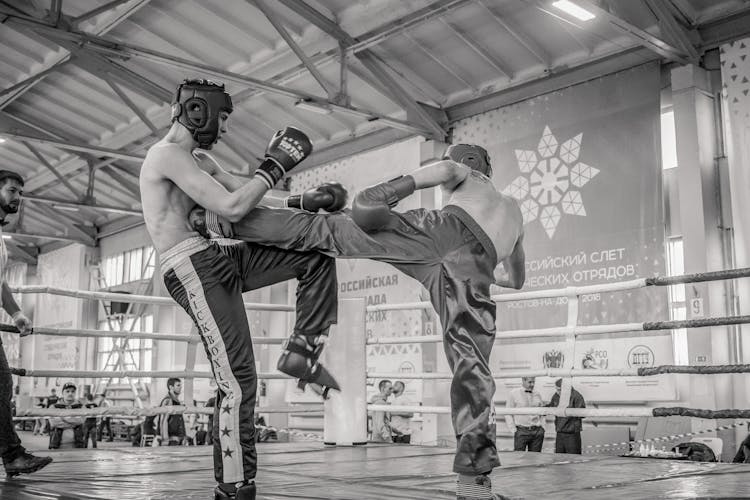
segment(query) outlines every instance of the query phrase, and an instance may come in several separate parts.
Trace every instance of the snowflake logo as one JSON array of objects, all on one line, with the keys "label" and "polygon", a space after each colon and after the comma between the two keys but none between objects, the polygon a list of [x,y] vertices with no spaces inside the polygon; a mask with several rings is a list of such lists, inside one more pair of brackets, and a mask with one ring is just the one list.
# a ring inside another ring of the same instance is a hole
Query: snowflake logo
[{"label": "snowflake logo", "polygon": [[545,126],[537,151],[523,150],[515,150],[519,168],[523,175],[516,177],[502,192],[519,201],[525,225],[538,219],[551,240],[563,214],[586,216],[586,212],[580,192],[574,188],[581,188],[599,173],[598,169],[578,161],[581,147],[582,133],[560,145],[548,126]]}]

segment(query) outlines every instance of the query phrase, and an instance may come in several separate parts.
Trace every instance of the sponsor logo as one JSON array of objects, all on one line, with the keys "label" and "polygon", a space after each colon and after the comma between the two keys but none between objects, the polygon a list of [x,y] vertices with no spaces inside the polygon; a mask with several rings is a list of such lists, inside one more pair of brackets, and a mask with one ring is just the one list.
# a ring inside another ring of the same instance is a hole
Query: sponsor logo
[{"label": "sponsor logo", "polygon": [[564,364],[564,356],[562,352],[558,350],[554,349],[544,353],[543,360],[543,364],[545,368],[562,368]]},{"label": "sponsor logo", "polygon": [[655,358],[652,349],[644,345],[638,345],[632,348],[631,348],[627,356],[628,366],[632,368],[649,367],[654,366]]}]

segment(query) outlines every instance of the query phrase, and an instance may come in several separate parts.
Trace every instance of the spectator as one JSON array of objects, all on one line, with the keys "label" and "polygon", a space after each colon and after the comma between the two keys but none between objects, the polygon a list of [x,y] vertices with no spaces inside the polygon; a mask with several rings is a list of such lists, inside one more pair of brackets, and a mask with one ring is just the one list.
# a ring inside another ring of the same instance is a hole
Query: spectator
[{"label": "spectator", "polygon": [[[65,429],[72,429],[74,434],[74,448],[85,448],[83,425],[84,417],[52,417],[50,420],[50,436],[49,449],[56,449],[60,447],[63,433]],[[63,396],[54,406],[55,409],[78,409],[83,407],[83,404],[77,400],[76,395],[77,388],[72,382],[64,383],[62,392]]]},{"label": "spectator", "polygon": [[[415,413],[411,412],[400,412],[390,411],[392,438],[394,443],[404,443],[409,444],[411,439],[412,432],[410,422]],[[392,402],[393,406],[414,406],[417,404],[409,398],[405,393],[405,384],[401,381],[396,381],[393,385],[393,394],[394,398]]]},{"label": "spectator", "polygon": [[[582,417],[555,417],[556,440],[555,447],[555,453],[581,454],[582,450],[581,440],[582,422]],[[568,408],[586,408],[584,397],[578,391],[571,387],[571,391]],[[547,407],[557,407],[559,403],[561,391],[562,379],[558,379],[555,383],[556,391]]]},{"label": "spectator", "polygon": [[[103,416],[100,422],[98,430],[98,439],[100,442],[103,438],[103,432],[106,427],[108,436],[107,442],[113,442],[114,436],[111,427],[111,418],[108,416]],[[106,394],[106,390],[103,390],[99,397],[99,406],[103,408],[108,408],[112,406],[112,403],[107,399]]]},{"label": "spectator", "polygon": [[[163,444],[173,446],[184,444],[186,440],[186,430],[183,415],[179,414],[173,415],[160,415],[158,421],[158,430]],[[161,402],[159,406],[168,406],[172,405],[179,406],[183,404],[178,400],[181,393],[182,384],[180,378],[170,378],[167,382],[168,393]]]},{"label": "spectator", "polygon": [[[514,435],[514,451],[520,451],[541,452],[545,432],[542,423],[542,418],[538,415],[506,415],[505,419],[509,429]],[[535,384],[535,377],[522,377],[522,387],[511,390],[505,405],[509,408],[518,407],[540,407],[544,405],[541,395],[534,390]]]},{"label": "spectator", "polygon": [[206,445],[207,434],[204,423],[196,425],[195,438],[195,445]]},{"label": "spectator", "polygon": [[[211,445],[213,444],[213,433],[214,415],[210,414],[208,417],[208,424],[207,429],[206,444]],[[205,407],[215,407],[216,396],[214,395],[206,401]]]},{"label": "spectator", "polygon": [[[388,413],[383,411],[374,411],[372,414],[372,424],[371,441],[376,442],[393,442],[390,423],[390,417]],[[392,384],[390,380],[381,380],[378,386],[380,392],[373,397],[370,402],[374,404],[387,404],[388,397],[392,394],[393,390]]]},{"label": "spectator", "polygon": [[733,463],[741,463],[750,464],[750,434],[749,434],[740,445],[736,454],[733,460]]},{"label": "spectator", "polygon": [[46,397],[45,402],[45,407],[48,408],[52,408],[58,402],[59,398],[57,395],[56,390],[55,388],[51,388],[50,391],[50,395]]},{"label": "spectator", "polygon": [[[43,418],[35,418],[35,423],[33,431],[33,435],[41,435],[44,431],[47,419]],[[42,409],[46,407],[45,398],[39,398],[39,402],[34,407],[38,409]]]},{"label": "spectator", "polygon": [[[97,448],[97,417],[87,417],[84,422],[84,447],[88,447],[89,438],[91,441],[92,448]],[[92,394],[89,391],[85,396],[85,408],[94,408],[98,407]]]}]

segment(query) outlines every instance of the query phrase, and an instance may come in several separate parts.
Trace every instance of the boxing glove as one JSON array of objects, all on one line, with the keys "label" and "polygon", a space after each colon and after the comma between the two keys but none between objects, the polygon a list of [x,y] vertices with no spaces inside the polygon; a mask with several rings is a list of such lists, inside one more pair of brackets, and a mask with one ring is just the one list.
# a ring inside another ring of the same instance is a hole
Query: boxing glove
[{"label": "boxing glove", "polygon": [[293,127],[286,127],[285,129],[277,132],[270,141],[265,153],[265,159],[256,170],[255,176],[263,181],[270,189],[289,171],[311,154],[313,146],[305,133]]},{"label": "boxing glove", "polygon": [[368,188],[357,194],[354,200],[352,208],[352,218],[356,224],[366,231],[373,231],[383,229],[389,222],[391,209],[402,199],[415,192],[415,182],[413,176],[407,175]]},{"label": "boxing glove", "polygon": [[345,207],[347,201],[348,193],[342,185],[334,182],[335,183],[325,183],[318,187],[306,191],[301,195],[293,195],[288,197],[285,201],[285,206],[293,208],[297,208],[312,212],[316,212],[320,209],[330,212],[338,211]]}]

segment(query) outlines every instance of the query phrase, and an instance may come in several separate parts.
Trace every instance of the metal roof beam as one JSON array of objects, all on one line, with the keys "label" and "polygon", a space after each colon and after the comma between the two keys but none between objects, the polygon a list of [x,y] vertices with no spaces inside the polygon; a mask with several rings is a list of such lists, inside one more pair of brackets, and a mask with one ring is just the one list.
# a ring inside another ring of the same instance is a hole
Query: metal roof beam
[{"label": "metal roof beam", "polygon": [[505,62],[501,60],[485,46],[463,30],[455,24],[442,19],[440,21],[446,26],[460,39],[470,47],[473,51],[479,55],[504,76],[510,79],[513,79],[513,73]]},{"label": "metal roof beam", "polygon": [[22,142],[29,150],[42,164],[44,166],[55,175],[55,176],[76,198],[80,198],[81,196],[65,177],[61,175],[55,167],[43,156],[40,151],[27,142],[23,141]]},{"label": "metal roof beam", "polygon": [[19,245],[11,240],[6,240],[5,244],[10,251],[12,257],[16,257],[20,260],[28,264],[35,265],[37,264],[37,256],[39,252],[37,247],[32,247],[34,250],[30,250],[25,247]]},{"label": "metal roof beam", "polygon": [[[690,64],[690,56],[683,50],[677,48],[657,37],[635,26],[621,18],[611,13],[588,0],[575,0],[578,5],[592,13],[611,27],[627,36],[640,45],[648,49],[662,57],[670,61],[682,64]],[[550,15],[557,16],[557,14],[550,11],[547,4],[538,0],[523,0],[526,2],[535,6],[540,10]],[[589,29],[579,25],[575,25],[580,29]]]},{"label": "metal roof beam", "polygon": [[63,206],[73,208],[81,208],[94,210],[104,212],[128,215],[133,215],[142,216],[143,212],[140,210],[120,206],[102,205],[94,203],[85,203],[77,201],[73,201],[57,198],[27,194],[24,194],[23,198],[32,202]]},{"label": "metal roof beam", "polygon": [[121,173],[111,166],[107,166],[100,169],[102,171],[128,192],[129,192],[136,201],[140,202],[140,189],[137,183],[127,178]]},{"label": "metal roof beam", "polygon": [[76,238],[71,237],[67,236],[61,236],[45,234],[41,234],[25,232],[14,232],[3,233],[15,238],[27,238],[45,240],[50,240],[67,242],[72,243],[79,243],[88,246],[87,243]]},{"label": "metal roof beam", "polygon": [[329,83],[318,70],[311,60],[294,40],[285,27],[277,14],[266,4],[264,0],[251,0],[254,5],[261,11],[274,28],[281,36],[290,48],[300,60],[314,78],[328,95],[329,99],[333,99],[337,92]]},{"label": "metal roof beam", "polygon": [[[219,68],[128,44],[113,41],[79,32],[70,32],[46,26],[35,24],[29,24],[36,30],[50,35],[56,38],[65,39],[87,44],[87,50],[91,50],[120,57],[133,57],[194,71],[200,71],[220,77],[224,80],[261,89],[273,93],[296,99],[306,99],[325,103],[333,110],[364,118],[371,121],[377,120],[385,125],[421,134],[427,136],[431,136],[431,131],[423,125],[403,120],[396,119],[373,111],[339,104],[329,101],[325,98],[278,85]],[[18,23],[27,22],[19,19]]]},{"label": "metal roof beam", "polygon": [[[50,73],[52,68],[59,69],[59,64],[67,59],[70,54],[63,54],[56,60],[52,61],[50,65],[35,75],[30,75],[26,80],[28,83],[24,86],[17,89],[15,93],[0,103],[0,109],[2,109]],[[102,24],[95,27],[93,33],[99,35],[104,34],[119,24],[151,0],[137,0],[113,18],[108,20]],[[44,20],[29,16],[19,10],[22,14],[20,15],[12,11],[0,8],[5,13],[11,16],[3,21],[4,24],[12,26],[15,19],[24,19],[29,22],[50,25]],[[14,6],[13,9],[18,10]]]},{"label": "metal roof beam", "polygon": [[[689,32],[681,25],[676,20],[669,9],[664,5],[662,1],[652,0],[643,0],[646,5],[656,17],[660,26],[662,33],[667,35],[683,50],[689,55],[691,62],[698,63],[699,55]],[[694,30],[695,36],[700,38]],[[697,40],[699,46],[701,40]]]},{"label": "metal roof beam", "polygon": [[[428,136],[441,140],[445,139],[447,132],[442,125],[438,122],[414,100],[375,58],[367,48],[355,54],[358,59],[389,91],[400,105],[406,109],[407,115],[411,114],[420,122],[431,130]],[[313,24],[347,47],[357,44],[357,40],[350,35],[337,24],[332,21],[302,0],[280,0],[285,6]]]},{"label": "metal roof beam", "polygon": [[511,26],[497,13],[493,10],[482,0],[476,0],[490,15],[493,19],[530,53],[538,60],[542,63],[545,68],[549,68],[552,63],[552,57],[538,43],[529,36],[518,29]]},{"label": "metal roof beam", "polygon": [[43,215],[63,226],[68,236],[74,237],[85,243],[88,246],[95,246],[95,241],[94,237],[70,221],[62,217],[61,214],[42,204],[38,204],[33,207]]},{"label": "metal roof beam", "polygon": [[7,130],[0,130],[0,135],[4,136],[10,139],[16,140],[21,142],[25,141],[33,143],[46,144],[65,150],[91,153],[102,156],[123,160],[142,163],[146,156],[137,155],[108,148],[93,146],[88,144],[70,141],[57,140],[49,138],[14,133]]},{"label": "metal roof beam", "polygon": [[77,28],[80,24],[89,19],[97,16],[107,11],[115,8],[124,3],[126,3],[131,0],[112,0],[112,1],[91,10],[85,13],[71,19],[72,25]]},{"label": "metal roof beam", "polygon": [[159,130],[147,116],[135,103],[108,75],[101,75],[101,76],[122,101],[136,114],[143,123],[147,125],[154,135],[158,135]]}]

